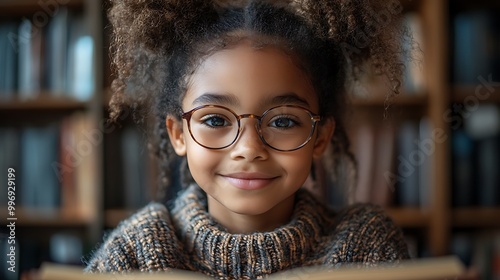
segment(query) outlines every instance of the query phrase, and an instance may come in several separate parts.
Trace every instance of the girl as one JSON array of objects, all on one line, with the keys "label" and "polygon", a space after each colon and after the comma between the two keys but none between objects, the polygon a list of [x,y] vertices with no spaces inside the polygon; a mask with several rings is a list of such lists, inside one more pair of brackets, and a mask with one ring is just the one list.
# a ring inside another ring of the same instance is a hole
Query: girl
[{"label": "girl", "polygon": [[[342,120],[347,89],[365,63],[369,62],[378,72],[387,76],[392,88],[389,97],[397,92],[401,70],[399,43],[402,35],[396,24],[373,25],[378,11],[387,11],[387,7],[374,1],[320,0],[247,1],[171,0],[115,0],[109,14],[114,30],[114,62],[118,76],[113,83],[112,118],[116,119],[127,103],[147,110],[137,111],[137,120],[144,121],[147,112],[154,112],[157,122],[152,146],[161,161],[163,186],[169,186],[170,168],[175,154],[185,158],[184,179],[186,186],[170,206],[153,202],[119,225],[110,235],[88,263],[87,272],[120,271],[159,271],[173,268],[195,271],[222,279],[253,279],[296,267],[320,265],[330,267],[353,262],[369,265],[409,258],[401,232],[379,208],[368,205],[355,205],[338,212],[332,212],[302,187],[316,162],[322,161],[337,180],[354,173],[354,164],[346,164],[350,169],[342,174],[337,173],[349,158]],[[396,20],[397,14],[389,14],[388,20]]]}]

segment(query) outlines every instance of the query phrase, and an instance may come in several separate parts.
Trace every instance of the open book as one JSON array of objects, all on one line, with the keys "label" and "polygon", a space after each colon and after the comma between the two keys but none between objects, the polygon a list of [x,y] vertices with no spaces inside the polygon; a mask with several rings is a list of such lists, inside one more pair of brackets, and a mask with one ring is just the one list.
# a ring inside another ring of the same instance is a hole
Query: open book
[{"label": "open book", "polygon": [[[379,280],[421,280],[452,279],[464,273],[464,267],[455,256],[424,259],[417,259],[389,265],[381,265],[374,268],[361,268],[347,267],[336,269],[330,269],[319,267],[314,267],[298,268],[287,271],[281,272],[272,275],[267,279],[322,280],[340,279],[355,280],[362,279]],[[41,270],[41,280],[108,280],[131,279],[157,280],[164,279],[188,280],[205,279],[212,279],[199,273],[177,270],[160,273],[143,273],[113,274],[83,274],[81,267],[71,267],[52,264],[43,264]]]}]

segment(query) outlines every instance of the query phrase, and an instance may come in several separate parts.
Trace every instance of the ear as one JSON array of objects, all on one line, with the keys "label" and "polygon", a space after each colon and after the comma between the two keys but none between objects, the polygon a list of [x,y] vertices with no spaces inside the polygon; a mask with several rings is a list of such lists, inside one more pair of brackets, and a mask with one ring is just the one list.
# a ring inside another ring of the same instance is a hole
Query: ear
[{"label": "ear", "polygon": [[187,148],[186,147],[185,139],[183,131],[183,125],[182,120],[178,120],[173,116],[168,115],[166,119],[166,126],[170,141],[177,155],[181,156],[185,156]]},{"label": "ear", "polygon": [[320,123],[317,129],[318,129],[317,136],[314,144],[313,157],[314,159],[318,159],[322,156],[329,144],[335,128],[335,122],[333,118],[329,118],[324,121],[325,122]]}]

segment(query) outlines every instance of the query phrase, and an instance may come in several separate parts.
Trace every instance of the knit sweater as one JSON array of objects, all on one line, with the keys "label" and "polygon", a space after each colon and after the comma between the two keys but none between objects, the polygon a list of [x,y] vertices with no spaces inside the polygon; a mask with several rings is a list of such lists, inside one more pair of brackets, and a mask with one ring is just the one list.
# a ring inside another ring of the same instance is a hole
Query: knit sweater
[{"label": "knit sweater", "polygon": [[319,202],[306,190],[299,190],[296,195],[295,206],[290,222],[272,231],[247,234],[230,234],[211,217],[207,210],[207,196],[197,185],[192,185],[180,194],[169,209],[160,203],[151,203],[123,222],[109,235],[87,264],[86,272],[110,272],[139,270],[144,272],[163,271],[173,268],[200,272],[207,275],[221,279],[249,279],[262,278],[273,273],[298,267],[319,265],[330,267],[336,267],[348,263],[357,263],[363,265],[374,265],[379,262],[390,262],[408,258],[408,251],[401,232],[378,206],[356,204],[338,212],[333,212]]}]

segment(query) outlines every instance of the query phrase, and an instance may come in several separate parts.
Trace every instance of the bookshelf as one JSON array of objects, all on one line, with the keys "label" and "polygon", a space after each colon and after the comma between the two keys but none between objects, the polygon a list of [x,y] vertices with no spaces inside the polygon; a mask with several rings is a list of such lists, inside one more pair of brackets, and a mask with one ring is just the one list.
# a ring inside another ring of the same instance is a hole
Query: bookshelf
[{"label": "bookshelf", "polygon": [[[61,203],[52,207],[21,206],[17,209],[19,238],[32,235],[30,231],[34,228],[45,236],[62,230],[77,231],[88,249],[92,249],[101,240],[103,231],[114,227],[149,198],[131,202],[132,206],[127,206],[124,187],[127,170],[122,164],[135,158],[154,166],[145,155],[148,149],[134,151],[134,155],[125,156],[121,147],[143,141],[133,129],[134,125],[128,120],[111,132],[106,132],[102,122],[107,116],[106,105],[109,101],[110,68],[107,51],[109,36],[104,10],[108,5],[107,1],[84,0],[70,0],[61,5],[46,7],[36,0],[6,0],[0,2],[0,24],[15,22],[17,26],[23,18],[34,20],[35,16],[45,12],[49,23],[55,10],[68,12],[70,20],[74,14],[80,16],[93,43],[91,76],[93,88],[85,98],[77,98],[68,91],[62,91],[41,85],[29,98],[20,98],[16,88],[7,94],[0,90],[0,129],[13,128],[19,134],[26,128],[54,123],[61,124],[66,118],[78,123],[78,119],[83,119],[85,131],[97,131],[95,144],[85,135],[80,135],[80,141],[91,142],[92,152],[85,156],[87,164],[81,168],[85,178],[82,184],[74,184],[74,188],[61,188]],[[454,160],[452,139],[456,132],[451,122],[444,117],[453,105],[461,103],[475,94],[479,83],[458,83],[453,79],[454,67],[453,51],[454,45],[453,27],[455,15],[464,11],[485,9],[500,10],[499,1],[431,0],[401,0],[405,13],[415,13],[421,22],[423,57],[422,71],[424,86],[412,91],[405,89],[393,102],[387,112],[388,116],[384,119],[386,105],[384,97],[376,94],[372,98],[353,97],[350,103],[353,128],[360,125],[372,126],[378,130],[383,127],[393,127],[390,154],[391,161],[386,170],[395,170],[402,164],[398,160],[398,130],[409,123],[419,128],[421,118],[426,117],[434,132],[438,128],[444,141],[434,141],[433,152],[428,154],[425,166],[430,165],[426,192],[417,194],[419,201],[408,204],[395,202],[401,194],[401,184],[389,192],[385,189],[386,200],[383,204],[394,221],[406,231],[419,233],[419,243],[432,257],[453,253],[452,242],[457,231],[464,229],[469,233],[500,230],[500,204],[486,207],[479,205],[455,206],[452,199],[456,186],[453,180]],[[478,98],[479,104],[492,104],[500,107],[500,83],[491,84],[494,93],[483,99]],[[154,176],[143,170],[134,170],[136,176],[150,178],[142,181],[142,185],[151,184],[149,199],[155,191]],[[63,205],[62,198],[73,193],[72,206]],[[133,142],[126,142],[124,135],[135,135]],[[8,214],[1,212],[0,218],[3,226]],[[49,241],[45,238],[36,241],[44,244],[45,249]],[[493,80],[499,81],[498,72],[494,72]]]},{"label": "bookshelf", "polygon": [[[398,198],[397,189],[389,195],[389,201],[383,203],[390,217],[408,233],[413,234],[418,233],[419,246],[423,246],[425,255],[435,256],[466,251],[465,259],[470,261],[467,265],[476,265],[475,269],[482,270],[482,279],[490,279],[493,272],[484,272],[484,267],[478,268],[474,261],[485,263],[477,253],[478,243],[494,259],[498,260],[498,249],[490,251],[484,247],[499,248],[500,224],[500,196],[493,192],[491,196],[497,196],[495,204],[483,205],[477,199],[480,184],[476,181],[468,181],[469,194],[476,200],[459,207],[454,200],[460,186],[454,176],[464,170],[456,170],[456,158],[453,141],[462,128],[458,128],[476,111],[482,110],[482,105],[493,111],[492,106],[500,109],[498,74],[498,66],[486,66],[473,68],[484,71],[476,73],[472,82],[459,79],[457,55],[466,55],[455,50],[458,35],[454,35],[458,16],[479,11],[486,14],[488,10],[497,15],[500,9],[497,1],[447,1],[421,0],[419,1],[402,1],[405,14],[416,13],[421,21],[422,39],[421,46],[424,54],[422,66],[425,86],[416,92],[409,92],[404,89],[402,94],[395,99],[389,109],[387,120],[382,115],[386,106],[384,97],[376,94],[371,99],[356,97],[351,101],[353,105],[351,123],[355,126],[366,124],[380,128],[387,126],[399,127],[407,121],[413,121],[426,117],[432,125],[433,131],[440,129],[443,141],[434,141],[434,151],[428,154],[430,166],[427,199],[424,205],[407,205],[395,203]],[[489,37],[491,59],[477,58],[477,61],[498,61],[498,37]],[[470,158],[469,172],[477,172],[477,158]],[[471,45],[482,51],[480,45],[488,39],[479,39]],[[484,140],[473,139],[475,152]],[[500,138],[497,133],[495,145],[489,142],[490,147],[500,147]],[[498,35],[500,28],[497,20],[493,25]],[[490,173],[498,173],[498,163],[494,168]],[[454,110],[466,115],[458,118]],[[457,242],[463,235],[467,236],[467,240]],[[500,190],[500,181],[496,179],[496,188]],[[476,274],[472,279],[480,279]],[[376,143],[369,147],[378,147]],[[375,141],[378,136],[371,136]],[[477,180],[478,175],[472,175]],[[366,156],[362,159],[371,159]],[[394,155],[390,156],[394,160]]]},{"label": "bookshelf", "polygon": [[[4,251],[3,243],[9,234],[6,225],[10,222],[7,218],[15,217],[15,230],[17,257],[17,271],[27,271],[38,267],[42,261],[67,261],[77,265],[80,257],[65,259],[53,251],[60,251],[64,249],[84,255],[101,239],[102,229],[101,207],[102,171],[102,145],[94,132],[99,130],[103,118],[102,107],[103,59],[102,2],[93,0],[47,1],[27,0],[7,0],[0,3],[0,105],[1,173],[7,175],[7,166],[16,170],[15,211],[12,217],[7,211],[6,187],[2,189],[0,204],[2,210],[0,214],[2,255]],[[6,275],[7,269],[2,269],[0,279],[16,279],[22,275]],[[29,88],[24,82],[29,80]],[[71,239],[73,243],[64,243]]]}]

